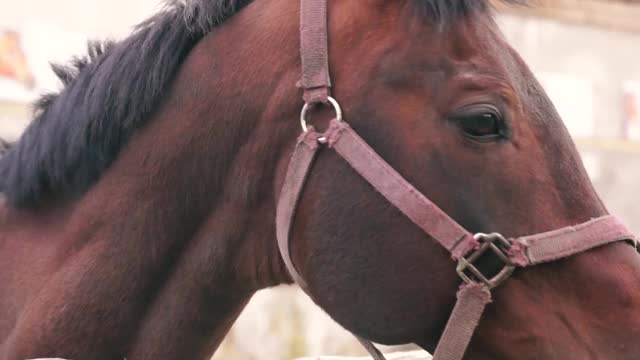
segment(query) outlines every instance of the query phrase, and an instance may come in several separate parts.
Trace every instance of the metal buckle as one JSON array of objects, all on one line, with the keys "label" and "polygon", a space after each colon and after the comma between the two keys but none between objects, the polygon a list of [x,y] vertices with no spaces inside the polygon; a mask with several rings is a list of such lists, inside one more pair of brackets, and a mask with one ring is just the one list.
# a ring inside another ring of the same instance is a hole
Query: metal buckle
[{"label": "metal buckle", "polygon": [[[456,269],[459,275],[465,283],[478,283],[478,280],[483,283],[490,289],[497,287],[504,281],[509,278],[516,268],[505,253],[511,246],[511,243],[498,233],[487,234],[479,233],[473,236],[481,244],[480,248],[476,249],[466,256],[460,258]],[[491,250],[505,265],[493,278],[488,279],[474,264],[487,250]],[[466,273],[467,269],[472,276],[478,279],[476,280]]]}]

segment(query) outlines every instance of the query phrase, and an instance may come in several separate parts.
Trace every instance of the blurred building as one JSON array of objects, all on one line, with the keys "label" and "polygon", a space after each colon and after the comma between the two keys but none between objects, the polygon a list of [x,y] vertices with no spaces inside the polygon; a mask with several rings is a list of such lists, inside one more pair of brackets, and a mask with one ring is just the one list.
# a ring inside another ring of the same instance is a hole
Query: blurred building
[{"label": "blurred building", "polygon": [[[640,181],[640,50],[640,0],[540,0],[542,8],[516,9],[500,6],[499,23],[507,38],[520,53],[544,85],[576,141],[593,182],[610,210],[624,219],[636,233],[640,233],[640,211],[635,190]],[[63,0],[52,2],[37,0],[0,0],[0,137],[16,139],[30,118],[30,104],[39,93],[57,88],[59,84],[49,69],[49,61],[63,62],[72,55],[84,52],[86,41],[91,38],[119,38],[125,36],[133,26],[157,9],[157,0]],[[239,320],[215,358],[220,360],[292,358],[303,355],[336,354],[364,354],[357,343],[294,287],[262,292],[256,296]]]},{"label": "blurred building", "polygon": [[543,0],[545,7],[526,9],[505,8],[498,20],[507,38],[524,58],[542,82],[576,141],[586,167],[594,184],[610,211],[622,217],[636,233],[640,233],[640,205],[634,191],[635,184],[640,183],[640,60],[640,5],[640,1],[552,0]]},{"label": "blurred building", "polygon": [[158,0],[115,0],[105,1],[93,0],[89,1],[83,0],[43,1],[39,0],[0,0],[0,69],[0,138],[16,139],[31,116],[30,104],[40,93],[56,89],[60,85],[50,69],[49,62],[65,63],[72,55],[84,53],[88,39],[119,38],[127,35],[133,26],[150,15],[158,6]]}]

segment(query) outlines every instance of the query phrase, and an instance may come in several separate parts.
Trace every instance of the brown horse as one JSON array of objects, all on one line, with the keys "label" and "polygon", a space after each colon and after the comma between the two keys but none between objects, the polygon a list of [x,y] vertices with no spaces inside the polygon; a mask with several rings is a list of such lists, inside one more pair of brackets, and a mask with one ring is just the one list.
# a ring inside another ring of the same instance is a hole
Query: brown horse
[{"label": "brown horse", "polygon": [[[76,59],[71,67],[54,67],[66,86],[60,94],[46,96],[38,105],[36,118],[21,138],[0,161],[0,189],[5,195],[0,208],[0,360],[46,357],[81,359],[204,359],[212,354],[254,291],[291,281],[275,240],[275,207],[299,132],[300,91],[294,86],[300,77],[298,1],[195,0],[187,3],[175,2],[118,44],[92,45],[88,58]],[[574,145],[548,98],[518,54],[505,42],[491,16],[488,3],[480,0],[337,0],[329,1],[330,57],[335,97],[340,99],[346,120],[381,156],[458,223],[475,232],[499,231],[508,236],[531,234],[580,223],[608,213],[588,179]],[[447,252],[404,217],[333,152],[321,151],[306,185],[291,234],[293,260],[305,279],[314,301],[344,327],[362,337],[386,344],[415,343],[432,352],[442,333],[460,283]],[[640,348],[640,256],[626,243],[615,243],[554,263],[515,272],[513,278],[497,289],[466,354],[469,359],[638,359]]]}]

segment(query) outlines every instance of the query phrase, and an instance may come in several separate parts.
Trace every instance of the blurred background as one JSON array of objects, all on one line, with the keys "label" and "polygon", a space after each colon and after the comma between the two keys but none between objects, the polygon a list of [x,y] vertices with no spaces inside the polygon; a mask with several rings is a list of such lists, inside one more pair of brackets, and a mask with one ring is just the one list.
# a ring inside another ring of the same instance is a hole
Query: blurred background
[{"label": "blurred background", "polygon": [[[640,196],[635,191],[640,184],[640,20],[640,0],[540,0],[537,8],[519,9],[498,5],[498,20],[507,38],[520,53],[544,85],[577,143],[587,169],[595,185],[611,212],[623,218],[635,233],[640,233]],[[64,62],[74,55],[85,53],[87,39],[122,38],[128,34],[132,26],[159,9],[158,0],[0,0],[0,134],[0,138],[16,140],[31,118],[31,103],[43,92],[57,89],[60,85],[50,70],[48,62]],[[294,287],[283,287],[257,293],[214,358],[220,360],[253,359],[289,359],[305,355],[335,354],[348,355],[364,354],[354,339],[333,322]]]}]

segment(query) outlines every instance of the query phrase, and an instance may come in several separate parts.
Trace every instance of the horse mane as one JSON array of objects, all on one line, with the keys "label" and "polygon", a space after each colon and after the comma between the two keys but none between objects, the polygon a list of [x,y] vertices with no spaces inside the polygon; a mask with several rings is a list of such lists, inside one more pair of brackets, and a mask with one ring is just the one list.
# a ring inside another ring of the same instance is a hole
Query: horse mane
[{"label": "horse mane", "polygon": [[[87,55],[73,58],[69,65],[51,65],[64,86],[59,93],[46,94],[34,105],[34,118],[21,137],[0,160],[0,191],[14,207],[33,208],[52,196],[73,196],[83,194],[112,163],[133,133],[145,125],[151,113],[161,100],[164,89],[170,84],[177,70],[196,43],[215,27],[247,5],[252,0],[166,0],[164,9],[137,26],[129,37],[119,42],[89,42]],[[413,0],[431,19],[443,21],[476,10],[486,10],[489,0]],[[521,3],[521,0],[501,0],[510,3]]]},{"label": "horse mane", "polygon": [[19,140],[0,160],[0,190],[14,207],[35,207],[46,198],[55,195],[75,195],[84,193],[112,163],[134,131],[144,126],[186,56],[199,40],[224,20],[238,12],[250,0],[167,0],[162,10],[137,26],[129,37],[119,42],[90,42],[87,56],[73,58],[69,65],[52,65],[53,70],[64,86],[59,93],[45,95],[34,104],[34,118]]}]

